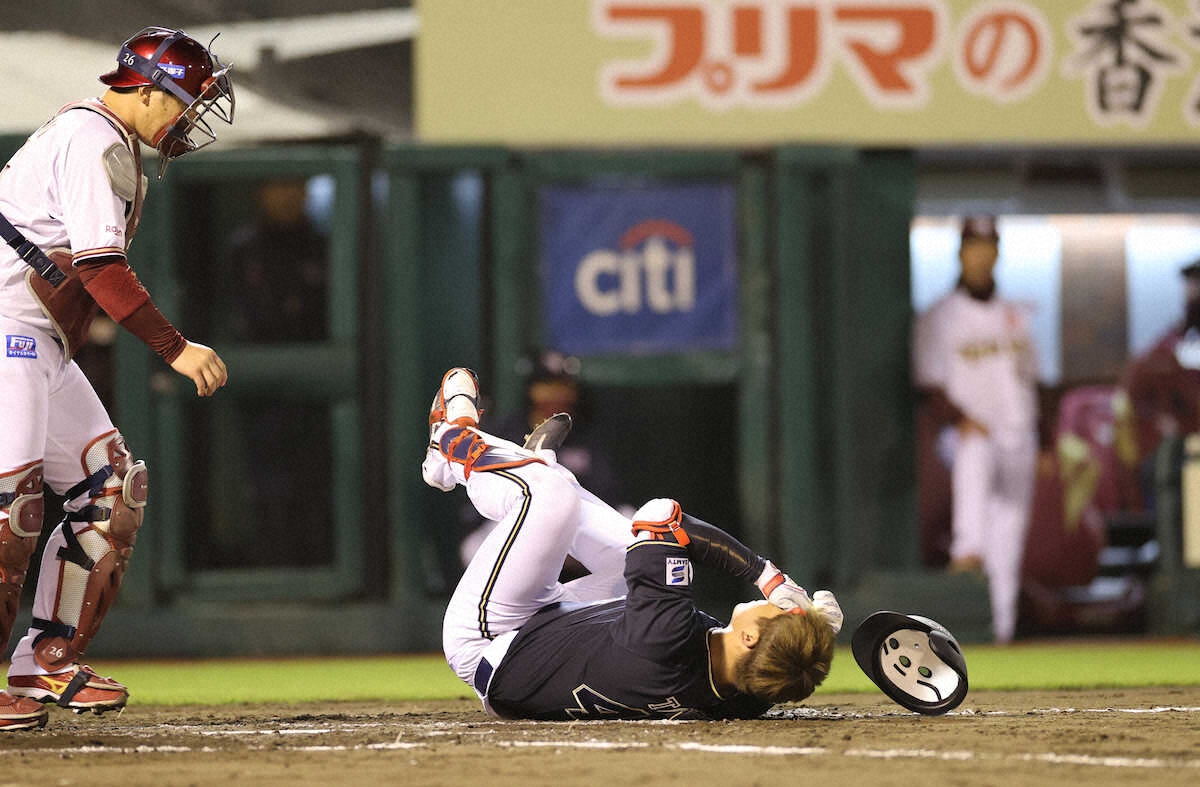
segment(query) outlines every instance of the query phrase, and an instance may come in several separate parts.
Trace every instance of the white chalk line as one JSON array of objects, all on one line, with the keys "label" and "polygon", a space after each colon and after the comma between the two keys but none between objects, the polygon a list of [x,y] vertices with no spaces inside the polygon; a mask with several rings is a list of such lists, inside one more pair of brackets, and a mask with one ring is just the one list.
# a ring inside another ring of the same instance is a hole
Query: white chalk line
[{"label": "white chalk line", "polygon": [[[511,729],[514,724],[536,725],[541,723],[529,721],[497,721],[491,718],[480,721],[435,721],[407,723],[399,719],[393,722],[343,722],[323,727],[292,727],[285,725],[270,728],[248,729],[233,726],[185,724],[159,724],[123,731],[113,730],[112,735],[141,735],[148,730],[166,733],[196,733],[209,736],[295,735],[361,731],[376,728],[392,728],[402,724],[427,736],[461,734],[463,730],[476,734],[492,734],[499,729]],[[958,709],[945,715],[949,717],[1016,717],[1036,715],[1200,713],[1200,707],[1178,706],[1155,706],[1148,708],[1045,708],[1016,711],[982,711],[971,709]],[[773,710],[765,714],[768,719],[836,721],[902,717],[919,718],[918,714],[903,710],[857,711],[800,706]],[[581,720],[569,722],[571,726],[635,725],[668,726],[704,723],[694,720],[649,719],[645,720]],[[556,726],[562,722],[550,722]]]},{"label": "white chalk line", "polygon": [[[1140,714],[1195,713],[1200,712],[1200,707],[1176,706],[1157,706],[1150,708],[1045,708],[1016,711],[981,711],[973,709],[960,709],[944,714],[949,717],[1011,717],[1051,715],[1100,714]],[[766,714],[766,718],[796,720],[850,720],[904,717],[917,717],[916,713],[903,710],[871,711],[843,711],[802,706],[772,710]]]},{"label": "white chalk line", "polygon": [[295,729],[281,728],[279,729],[241,730],[200,730],[199,734],[203,736],[222,736],[285,735],[321,735],[336,732],[331,728],[307,729]]},{"label": "white chalk line", "polygon": [[[1060,754],[1051,752],[1010,754],[967,751],[945,751],[924,749],[849,749],[840,751],[821,747],[795,747],[730,744],[709,744],[686,742],[677,744],[663,744],[661,748],[704,753],[740,755],[809,757],[822,756],[875,759],[932,759],[946,761],[1013,761],[1123,768],[1200,768],[1200,759],[1127,757]],[[510,741],[497,743],[500,747],[515,748],[611,749],[616,750],[646,749],[650,744],[635,742],[571,741]]]},{"label": "white chalk line", "polygon": [[496,741],[495,745],[506,748],[558,748],[616,750],[645,749],[651,748],[651,744],[643,742],[586,741],[576,741],[566,742],[566,746],[563,741]]},{"label": "white chalk line", "polygon": [[[738,756],[843,757],[857,759],[968,761],[993,762],[1024,762],[1116,768],[1157,769],[1200,769],[1200,759],[1102,756],[1048,752],[1032,753],[994,753],[956,750],[916,749],[875,749],[861,748],[838,750],[821,747],[795,747],[740,744],[708,744],[692,742],[660,744],[596,740],[580,741],[514,740],[493,742],[497,747],[514,749],[537,748],[620,751],[662,749]],[[223,749],[172,745],[142,745],[130,747],[86,745],[75,747],[54,747],[0,750],[0,754],[47,754],[51,755],[98,754],[133,754],[226,753]],[[289,746],[273,747],[251,746],[246,749],[312,753],[409,750],[427,748],[427,743],[398,741],[368,744]]]},{"label": "white chalk line", "polygon": [[[229,750],[206,746],[198,747],[171,745],[142,745],[125,747],[119,746],[85,745],[74,747],[50,747],[23,749],[10,749],[0,750],[0,756],[18,754],[25,755],[38,754],[61,755],[92,754],[136,754],[221,753],[228,754]],[[334,752],[376,750],[406,750],[424,748],[428,745],[424,743],[394,741],[378,743],[346,745],[276,746],[247,746],[244,750],[255,751],[320,752]]]}]

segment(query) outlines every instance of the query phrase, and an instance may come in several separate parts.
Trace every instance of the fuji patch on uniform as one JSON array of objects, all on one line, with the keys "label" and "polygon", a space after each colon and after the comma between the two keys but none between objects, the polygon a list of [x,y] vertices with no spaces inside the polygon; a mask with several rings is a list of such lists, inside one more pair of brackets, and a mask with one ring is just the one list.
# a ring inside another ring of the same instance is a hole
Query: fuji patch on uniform
[{"label": "fuji patch on uniform", "polygon": [[37,351],[36,338],[18,335],[6,335],[6,351],[7,357],[18,358],[37,358]]},{"label": "fuji patch on uniform", "polygon": [[692,574],[692,567],[689,559],[684,557],[678,558],[673,557],[665,559],[666,573],[665,584],[669,586],[685,586],[690,585]]}]

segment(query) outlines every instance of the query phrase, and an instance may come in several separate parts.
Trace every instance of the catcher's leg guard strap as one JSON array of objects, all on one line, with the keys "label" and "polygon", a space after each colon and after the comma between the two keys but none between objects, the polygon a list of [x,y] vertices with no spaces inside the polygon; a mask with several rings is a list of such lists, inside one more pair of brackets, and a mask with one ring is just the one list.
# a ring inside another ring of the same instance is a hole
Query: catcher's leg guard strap
[{"label": "catcher's leg guard strap", "polygon": [[43,463],[39,460],[0,475],[0,566],[0,653],[5,651],[18,610],[21,591],[42,523],[44,506],[43,491]]},{"label": "catcher's leg guard strap", "polygon": [[[95,565],[95,561],[84,549],[77,536],[71,523],[75,521],[93,521],[91,520],[74,519],[69,515],[60,526],[66,545],[58,549],[57,555],[60,559],[74,564],[86,571],[91,571]],[[97,508],[92,505],[87,508]]]},{"label": "catcher's leg guard strap", "polygon": [[68,501],[72,500],[85,492],[90,492],[91,496],[96,497],[104,495],[105,482],[115,473],[114,469],[111,464],[106,464],[72,487],[64,493],[64,500]]}]

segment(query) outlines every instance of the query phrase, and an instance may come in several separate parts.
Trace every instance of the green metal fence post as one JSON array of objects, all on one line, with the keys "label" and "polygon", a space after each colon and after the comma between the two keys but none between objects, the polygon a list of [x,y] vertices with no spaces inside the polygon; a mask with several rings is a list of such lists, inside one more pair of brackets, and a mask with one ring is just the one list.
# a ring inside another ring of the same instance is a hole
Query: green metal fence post
[{"label": "green metal fence post", "polygon": [[492,261],[493,323],[492,350],[494,362],[493,405],[497,412],[508,412],[519,408],[523,402],[522,379],[517,370],[518,362],[533,340],[532,333],[536,332],[535,316],[538,312],[536,278],[536,264],[532,259],[530,195],[519,168],[509,167],[495,173],[492,180],[490,200],[492,204],[491,227],[493,246]]},{"label": "green metal fence post", "polygon": [[759,551],[777,555],[781,543],[771,527],[775,510],[773,491],[775,486],[773,453],[776,447],[774,436],[778,421],[776,401],[772,394],[772,274],[766,248],[769,228],[768,179],[765,163],[748,160],[742,167],[738,180],[741,243],[740,296],[742,319],[741,371],[739,377],[739,459],[738,476],[743,536]]},{"label": "green metal fence post", "polygon": [[410,172],[390,174],[385,229],[383,235],[385,310],[386,352],[388,391],[388,475],[392,492],[388,499],[389,518],[392,524],[389,596],[394,603],[404,603],[423,595],[420,554],[416,546],[421,542],[421,497],[429,492],[412,466],[420,445],[427,441],[427,430],[418,416],[429,407],[423,385],[422,345],[425,338],[421,329],[421,288],[419,238],[420,214],[418,177]]},{"label": "green metal fence post", "polygon": [[818,351],[814,314],[817,303],[813,270],[814,221],[817,198],[811,172],[796,169],[783,159],[777,160],[774,198],[776,239],[775,249],[778,347],[779,425],[779,540],[787,570],[797,577],[815,577],[821,565],[820,555],[826,530],[824,492],[820,482],[819,417],[817,376]]}]

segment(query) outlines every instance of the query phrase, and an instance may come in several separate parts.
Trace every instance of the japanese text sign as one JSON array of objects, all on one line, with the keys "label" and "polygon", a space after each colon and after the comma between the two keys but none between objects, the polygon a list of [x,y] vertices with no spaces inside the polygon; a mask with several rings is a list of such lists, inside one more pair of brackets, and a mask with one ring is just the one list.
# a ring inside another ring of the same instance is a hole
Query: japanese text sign
[{"label": "japanese text sign", "polygon": [[1200,126],[1200,0],[507,0],[503,3],[473,3],[468,0],[421,2],[422,31],[418,54],[418,131],[424,140],[524,144],[753,144],[804,141],[870,144],[927,144],[969,142],[1179,143],[1193,141]]},{"label": "japanese text sign", "polygon": [[543,301],[547,345],[572,354],[626,353],[643,354],[733,349],[737,339],[737,270],[735,240],[736,200],[734,187],[722,183],[641,188],[601,187],[545,187],[538,192],[538,209]]}]

